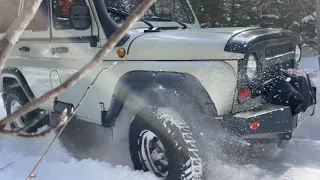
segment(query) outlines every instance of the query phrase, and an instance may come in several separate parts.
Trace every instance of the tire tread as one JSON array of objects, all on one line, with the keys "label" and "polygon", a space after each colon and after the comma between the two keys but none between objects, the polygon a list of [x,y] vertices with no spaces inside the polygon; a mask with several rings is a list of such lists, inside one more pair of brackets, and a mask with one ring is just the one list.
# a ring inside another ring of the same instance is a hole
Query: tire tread
[{"label": "tire tread", "polygon": [[[160,117],[159,120],[164,121],[164,127],[168,129],[170,132],[172,127],[176,129],[171,131],[175,132],[180,132],[184,141],[185,141],[189,153],[189,159],[183,166],[182,172],[183,175],[182,180],[200,180],[203,176],[202,164],[202,160],[198,154],[199,150],[198,150],[196,145],[196,141],[193,137],[193,132],[192,134],[191,129],[182,118],[177,116],[178,115],[173,116],[169,116],[169,114],[165,113],[163,113],[167,111],[161,108],[157,108],[155,112],[157,117]],[[178,134],[172,133],[173,139],[178,139],[174,136]],[[180,146],[178,142],[176,140],[176,147]],[[180,118],[178,119],[172,119],[174,118]]]}]

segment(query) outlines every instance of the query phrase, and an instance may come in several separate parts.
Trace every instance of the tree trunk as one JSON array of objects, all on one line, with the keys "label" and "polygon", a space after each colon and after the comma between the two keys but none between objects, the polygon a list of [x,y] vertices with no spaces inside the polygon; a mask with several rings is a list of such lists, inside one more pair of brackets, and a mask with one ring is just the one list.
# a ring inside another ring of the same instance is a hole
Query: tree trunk
[{"label": "tree trunk", "polygon": [[234,19],[235,15],[235,0],[232,0],[231,8],[230,15],[230,20],[229,25],[230,27],[233,26]]}]

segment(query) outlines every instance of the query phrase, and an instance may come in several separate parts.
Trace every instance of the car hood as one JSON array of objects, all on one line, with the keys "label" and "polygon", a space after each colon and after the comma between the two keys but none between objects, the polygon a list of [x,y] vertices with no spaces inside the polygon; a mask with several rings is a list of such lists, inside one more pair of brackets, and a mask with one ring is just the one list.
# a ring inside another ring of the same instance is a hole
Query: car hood
[{"label": "car hood", "polygon": [[225,59],[225,60],[234,59],[241,59],[244,55],[240,53],[228,52],[224,50],[227,43],[235,34],[239,33],[252,28],[209,28],[207,29],[199,29],[177,30],[164,30],[160,32],[156,32],[144,33],[133,40],[128,50],[128,54],[127,59],[130,60],[212,60],[216,59],[220,60]]},{"label": "car hood", "polygon": [[249,48],[251,45],[270,39],[282,37],[294,37],[296,42],[300,39],[299,35],[291,31],[275,28],[267,28],[245,27],[243,28],[218,28],[198,29],[176,30],[164,30],[160,32],[155,32],[143,33],[132,40],[128,53],[127,59],[130,60],[235,60],[242,59],[244,56],[245,49]]}]

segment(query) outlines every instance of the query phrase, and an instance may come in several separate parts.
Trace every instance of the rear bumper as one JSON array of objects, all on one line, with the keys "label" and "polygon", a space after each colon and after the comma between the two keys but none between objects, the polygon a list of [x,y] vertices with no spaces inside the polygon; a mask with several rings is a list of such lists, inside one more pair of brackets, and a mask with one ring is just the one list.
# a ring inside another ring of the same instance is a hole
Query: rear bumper
[{"label": "rear bumper", "polygon": [[[304,120],[308,119],[308,117],[313,115],[315,111],[315,104],[310,106],[307,111],[294,115],[293,116],[290,107],[286,106],[266,104],[254,110],[239,113],[231,115],[224,116],[223,118],[224,120],[222,124],[228,131],[239,136],[243,139],[249,141],[258,141],[260,142],[264,140],[266,141],[279,139],[288,140],[292,138],[292,133]],[[252,126],[253,122],[254,123],[258,124],[258,128],[254,130]]]}]

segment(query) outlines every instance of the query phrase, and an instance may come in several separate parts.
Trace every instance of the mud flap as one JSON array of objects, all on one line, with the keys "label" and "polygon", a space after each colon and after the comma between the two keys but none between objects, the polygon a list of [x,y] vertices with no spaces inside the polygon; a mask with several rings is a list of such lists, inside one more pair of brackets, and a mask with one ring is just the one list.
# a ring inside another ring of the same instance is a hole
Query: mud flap
[{"label": "mud flap", "polygon": [[72,108],[73,108],[73,105],[71,104],[58,101],[56,101],[54,105],[54,110],[51,114],[50,119],[50,124],[49,122],[50,127],[56,127],[57,125],[59,116],[60,116],[65,109],[67,109],[67,115],[70,116]]}]

